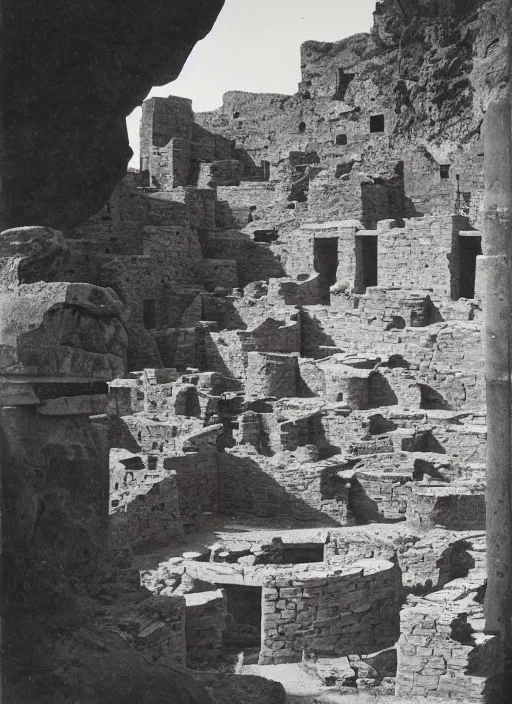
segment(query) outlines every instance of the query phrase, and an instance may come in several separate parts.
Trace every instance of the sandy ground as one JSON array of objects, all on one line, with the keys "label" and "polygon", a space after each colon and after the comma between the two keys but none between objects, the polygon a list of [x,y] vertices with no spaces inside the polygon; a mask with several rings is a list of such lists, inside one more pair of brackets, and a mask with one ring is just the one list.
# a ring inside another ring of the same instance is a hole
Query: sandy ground
[{"label": "sandy ground", "polygon": [[[298,663],[291,664],[267,666],[247,665],[242,668],[241,674],[249,674],[280,682],[284,687],[287,693],[287,704],[411,704],[411,699],[396,698],[392,696],[377,696],[373,694],[360,694],[352,692],[345,694],[328,687],[324,687],[320,681],[303,671]],[[418,704],[430,701],[423,698],[413,700]],[[443,704],[442,700],[436,700],[436,704]]]}]

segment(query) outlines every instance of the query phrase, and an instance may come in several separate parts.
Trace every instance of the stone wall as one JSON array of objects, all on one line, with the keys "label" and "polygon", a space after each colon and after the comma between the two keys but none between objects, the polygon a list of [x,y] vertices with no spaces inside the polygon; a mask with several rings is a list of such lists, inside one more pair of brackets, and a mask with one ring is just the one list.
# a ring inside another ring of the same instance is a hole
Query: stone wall
[{"label": "stone wall", "polygon": [[[400,616],[400,638],[398,648],[398,662],[396,694],[403,697],[422,697],[456,700],[467,702],[480,702],[493,701],[499,697],[500,679],[502,668],[500,646],[497,636],[483,634],[484,622],[482,607],[478,600],[474,600],[475,593],[465,596],[463,588],[453,583],[449,588],[420,600],[412,597],[409,604],[402,609]],[[456,591],[459,599],[454,601]]]},{"label": "stone wall", "polygon": [[119,545],[123,543],[136,547],[144,544],[163,543],[174,540],[183,534],[179,495],[178,480],[176,471],[166,469],[163,460],[156,455],[144,456],[134,455],[122,450],[111,450],[110,467],[110,536],[114,544]]},{"label": "stone wall", "polygon": [[196,115],[196,120],[205,128],[237,141],[237,147],[254,165],[266,161],[275,195],[256,209],[259,217],[285,221],[311,219],[334,220],[346,218],[360,218],[365,227],[374,228],[378,220],[437,214],[468,216],[473,224],[480,222],[483,185],[480,131],[482,117],[491,95],[502,87],[505,73],[504,44],[498,31],[504,13],[504,3],[477,2],[457,9],[457,22],[447,22],[446,4],[433,10],[431,5],[405,18],[395,3],[382,3],[374,13],[374,27],[370,35],[361,34],[334,43],[307,41],[301,48],[302,79],[297,95],[291,96],[232,91],[224,95],[221,109]]},{"label": "stone wall", "polygon": [[341,570],[341,574],[326,573],[302,574],[298,571],[290,574],[276,574],[275,578],[267,582],[263,590],[263,641],[259,664],[273,664],[301,661],[304,651],[320,656],[341,656],[356,652],[361,653],[373,652],[393,645],[398,636],[398,601],[400,578],[396,568],[387,561],[368,560]]},{"label": "stone wall", "polygon": [[420,531],[427,531],[436,526],[441,526],[449,530],[485,530],[485,521],[486,515],[484,489],[465,487],[447,487],[443,486],[425,487],[415,486],[408,498],[406,519],[409,526]]},{"label": "stone wall", "polygon": [[346,525],[351,523],[351,515],[349,511],[349,490],[347,485],[336,477],[340,464],[334,461],[326,463],[289,461],[285,462],[274,461],[254,452],[232,450],[221,455],[219,459],[221,489],[220,494],[220,507],[223,514],[238,513],[262,516],[291,516],[298,520],[314,520],[330,525]]}]

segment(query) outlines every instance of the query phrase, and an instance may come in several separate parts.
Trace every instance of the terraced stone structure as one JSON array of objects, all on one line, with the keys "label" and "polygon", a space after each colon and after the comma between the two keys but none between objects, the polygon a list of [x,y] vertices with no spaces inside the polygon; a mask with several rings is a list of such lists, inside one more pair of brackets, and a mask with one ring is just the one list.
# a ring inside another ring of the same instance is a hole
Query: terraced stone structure
[{"label": "terraced stone structure", "polygon": [[[219,110],[194,115],[189,99],[153,97],[143,104],[140,170],[127,172],[101,210],[60,233],[40,227],[3,232],[0,266],[4,304],[0,330],[3,415],[16,440],[6,447],[28,476],[20,486],[11,478],[13,525],[30,550],[47,551],[54,524],[80,490],[82,514],[66,525],[66,541],[56,550],[73,587],[86,577],[109,606],[107,623],[128,650],[157,667],[188,666],[193,702],[212,702],[200,683],[238,702],[236,681],[250,699],[284,701],[282,687],[240,677],[257,663],[271,680],[273,666],[295,664],[329,688],[473,702],[499,701],[504,652],[498,636],[484,632],[486,418],[482,334],[485,270],[482,264],[483,147],[480,132],[486,108],[505,83],[504,1],[377,2],[372,31],[331,44],[309,41],[301,47],[302,80],[295,96],[227,93]],[[28,416],[42,449],[37,464],[22,449],[30,446]],[[85,523],[91,543],[74,553],[71,546]],[[56,459],[63,456],[74,473],[72,482]]]}]

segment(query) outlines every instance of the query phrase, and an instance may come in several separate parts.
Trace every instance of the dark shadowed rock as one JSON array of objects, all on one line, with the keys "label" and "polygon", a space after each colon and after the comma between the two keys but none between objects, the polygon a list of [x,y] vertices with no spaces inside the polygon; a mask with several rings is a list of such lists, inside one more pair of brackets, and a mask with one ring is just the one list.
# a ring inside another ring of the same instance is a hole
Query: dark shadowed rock
[{"label": "dark shadowed rock", "polygon": [[143,99],[153,85],[162,85],[177,78],[193,46],[209,32],[223,4],[223,0],[87,0],[47,0],[43,3],[32,0],[7,0],[3,4],[4,35],[3,40],[5,84],[3,114],[6,157],[4,183],[7,224],[14,226],[36,223],[56,227],[73,225],[99,210],[125,172],[131,153],[128,143],[125,118]]},{"label": "dark shadowed rock", "polygon": [[49,228],[34,226],[15,228],[2,232],[0,236],[0,287],[15,286],[19,284],[29,284],[41,281],[49,281],[61,274],[69,253],[66,241],[62,233]]}]

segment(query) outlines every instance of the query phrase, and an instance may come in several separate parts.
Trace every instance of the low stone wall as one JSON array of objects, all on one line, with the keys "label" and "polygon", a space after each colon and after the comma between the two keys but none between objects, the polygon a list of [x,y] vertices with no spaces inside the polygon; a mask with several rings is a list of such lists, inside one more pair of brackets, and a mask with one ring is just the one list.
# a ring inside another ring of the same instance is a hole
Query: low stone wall
[{"label": "low stone wall", "polygon": [[326,286],[322,284],[321,276],[316,273],[305,278],[293,279],[288,277],[275,279],[273,278],[269,279],[267,298],[269,302],[288,305],[312,305],[321,304],[325,295],[324,290]]},{"label": "low stone wall", "polygon": [[301,661],[304,651],[320,656],[343,656],[352,653],[368,653],[393,645],[398,637],[400,577],[397,569],[392,563],[382,560],[366,560],[332,573],[328,569],[305,573],[288,568],[265,583],[263,594],[263,640],[259,664],[275,664]]},{"label": "low stone wall", "polygon": [[226,628],[227,606],[225,594],[222,590],[185,594],[186,610],[186,640],[187,666],[192,667],[197,663],[210,663],[220,660],[222,653],[223,635]]},{"label": "low stone wall", "polygon": [[352,508],[358,519],[393,521],[404,520],[410,491],[409,483],[413,477],[403,472],[393,472],[385,471],[358,471],[355,476],[360,486],[364,490],[366,502],[362,500],[361,493],[357,491],[357,485],[353,486],[352,497]]},{"label": "low stone wall", "polygon": [[430,486],[413,485],[407,503],[406,522],[412,528],[423,531],[431,530],[436,525],[452,530],[485,530],[485,494],[481,492],[476,492],[470,488],[454,486]]},{"label": "low stone wall", "polygon": [[405,589],[418,594],[423,594],[429,591],[437,591],[453,580],[479,571],[481,575],[485,575],[485,532],[472,531],[468,532],[450,531],[441,528],[437,528],[430,531],[417,541],[417,532],[414,538],[414,543],[398,551],[398,560],[402,575],[402,581]]},{"label": "low stone wall", "polygon": [[409,605],[402,609],[400,616],[400,638],[398,648],[398,664],[396,686],[396,695],[409,698],[421,696],[429,698],[453,699],[465,702],[491,702],[499,700],[499,687],[502,670],[499,639],[495,636],[483,634],[484,621],[482,605],[474,600],[475,593],[463,595],[471,591],[456,579],[446,589],[421,599],[409,597]]},{"label": "low stone wall", "polygon": [[299,520],[319,520],[326,524],[342,526],[353,523],[349,507],[349,485],[338,477],[337,473],[343,464],[333,459],[322,462],[314,461],[298,461],[291,458],[280,462],[253,452],[239,453],[238,448],[222,454],[219,459],[220,475],[220,511],[228,515],[233,512],[264,516],[280,515],[293,517]]}]

